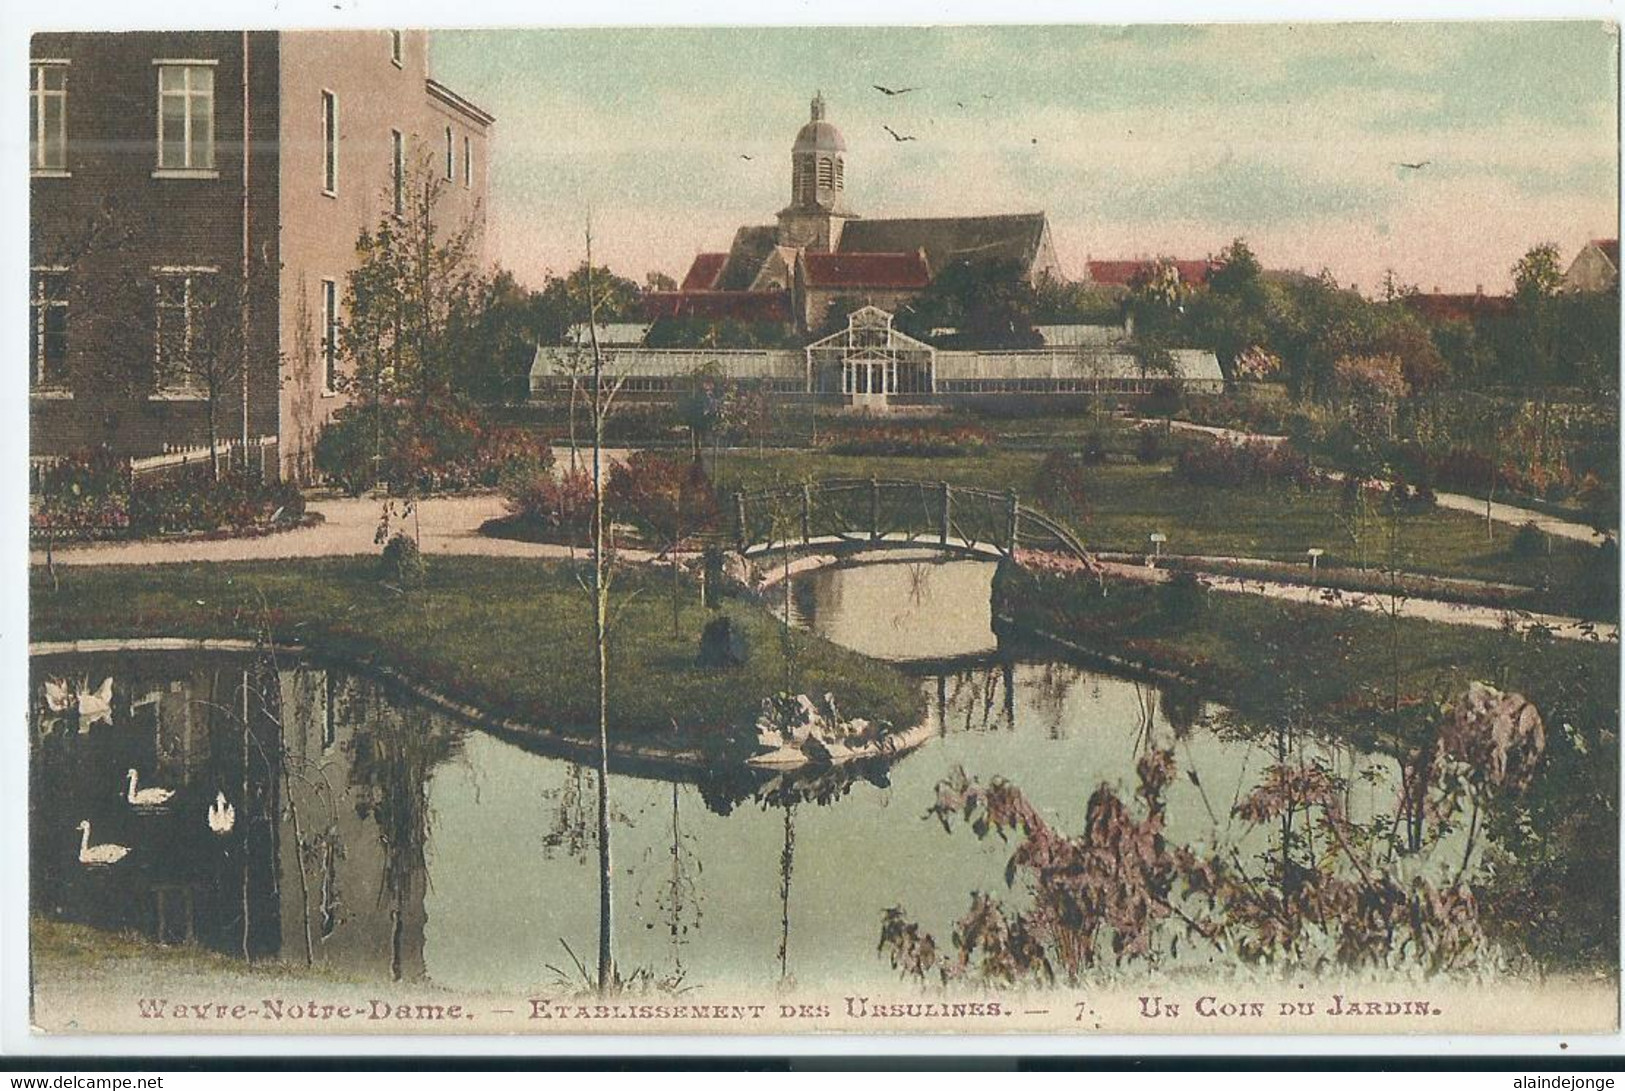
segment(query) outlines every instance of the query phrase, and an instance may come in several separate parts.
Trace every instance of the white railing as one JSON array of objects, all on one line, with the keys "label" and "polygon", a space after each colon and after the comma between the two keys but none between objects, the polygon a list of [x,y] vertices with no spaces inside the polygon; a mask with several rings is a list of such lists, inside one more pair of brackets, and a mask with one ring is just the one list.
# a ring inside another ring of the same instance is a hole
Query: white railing
[{"label": "white railing", "polygon": [[[176,444],[165,444],[160,454],[130,459],[130,471],[132,476],[167,469],[184,466],[209,459],[211,450],[207,444],[180,445]],[[227,439],[216,442],[216,449],[223,463],[244,461],[236,457],[243,446],[241,440]],[[277,445],[277,437],[273,435],[265,435],[249,439],[246,452],[249,456]]]}]

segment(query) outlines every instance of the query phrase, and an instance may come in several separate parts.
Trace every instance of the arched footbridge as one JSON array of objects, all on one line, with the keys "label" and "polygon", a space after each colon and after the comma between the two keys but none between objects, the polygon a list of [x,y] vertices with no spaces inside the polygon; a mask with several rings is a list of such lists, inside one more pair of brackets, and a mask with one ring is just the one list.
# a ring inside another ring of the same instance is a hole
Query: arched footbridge
[{"label": "arched footbridge", "polygon": [[932,548],[952,554],[999,559],[1018,549],[1070,554],[1093,566],[1093,558],[1072,532],[1041,510],[1021,502],[1016,492],[916,480],[831,478],[735,494],[733,518],[736,548],[747,557],[782,551],[905,548]]}]

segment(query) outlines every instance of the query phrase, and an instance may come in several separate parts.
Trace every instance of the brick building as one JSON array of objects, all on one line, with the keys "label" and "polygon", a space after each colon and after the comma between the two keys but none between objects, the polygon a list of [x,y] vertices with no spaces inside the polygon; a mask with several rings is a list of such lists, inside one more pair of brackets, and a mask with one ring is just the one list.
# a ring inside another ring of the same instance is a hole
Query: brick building
[{"label": "brick building", "polygon": [[342,365],[333,342],[358,234],[400,202],[407,177],[423,162],[445,180],[441,216],[478,220],[487,188],[493,118],[428,75],[428,39],[423,31],[42,33],[32,39],[30,92],[31,252],[30,452],[40,459],[98,447],[133,458],[204,447],[212,431],[288,476],[308,476],[314,439],[343,398],[333,389]]}]

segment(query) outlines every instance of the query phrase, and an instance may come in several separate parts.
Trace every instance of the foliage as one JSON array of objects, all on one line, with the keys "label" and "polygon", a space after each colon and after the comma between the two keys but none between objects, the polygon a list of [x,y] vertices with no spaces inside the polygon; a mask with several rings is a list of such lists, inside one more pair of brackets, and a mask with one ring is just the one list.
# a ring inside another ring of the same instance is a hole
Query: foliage
[{"label": "foliage", "polygon": [[962,423],[946,427],[879,425],[834,433],[820,443],[831,454],[862,456],[868,455],[926,457],[950,457],[973,456],[991,449],[995,438],[991,431],[975,425]]},{"label": "foliage", "polygon": [[1069,519],[1074,525],[1081,525],[1087,517],[1089,492],[1087,478],[1083,466],[1078,459],[1062,451],[1053,451],[1046,455],[1033,477],[1031,488],[1032,494],[1040,506],[1050,513]]},{"label": "foliage", "polygon": [[504,473],[527,467],[545,468],[552,465],[552,453],[546,443],[523,429],[492,423],[484,411],[446,398],[426,405],[408,402],[354,403],[340,410],[319,437],[315,452],[316,468],[350,495],[357,495],[377,485],[399,494],[426,494],[497,485]]},{"label": "foliage", "polygon": [[1518,556],[1528,559],[1538,557],[1545,549],[1545,536],[1533,521],[1524,521],[1513,536],[1512,551]]},{"label": "foliage", "polygon": [[1175,460],[1174,471],[1178,478],[1191,484],[1224,487],[1288,484],[1303,487],[1314,485],[1318,479],[1308,460],[1289,444],[1254,440],[1242,443],[1219,441],[1196,443],[1186,447]]},{"label": "foliage", "polygon": [[[1036,347],[1041,341],[1034,327],[1035,293],[1016,264],[1008,262],[959,260],[938,271],[927,288],[897,314],[897,325],[903,332],[944,348],[1013,349]],[[946,336],[933,335],[936,329],[951,329],[957,332]]]},{"label": "foliage", "polygon": [[398,531],[385,544],[379,563],[379,578],[381,582],[402,590],[416,589],[422,586],[426,577],[427,567],[417,541],[404,531]]},{"label": "foliage", "polygon": [[166,533],[225,531],[240,532],[296,523],[305,515],[304,496],[290,483],[262,481],[257,475],[234,470],[216,478],[207,465],[132,481],[126,461],[99,450],[64,459],[45,473],[30,513],[31,534],[61,538],[141,537]]},{"label": "foliage", "polygon": [[[1360,823],[1344,807],[1347,783],[1320,761],[1281,756],[1232,807],[1231,817],[1272,842],[1251,861],[1227,845],[1177,844],[1166,835],[1167,792],[1179,773],[1172,750],[1150,748],[1139,757],[1134,803],[1104,783],[1091,794],[1080,833],[1059,831],[1015,786],[1000,777],[983,784],[958,769],[940,784],[930,812],[948,832],[963,822],[980,841],[994,836],[1015,843],[1005,869],[1006,886],[1025,890],[1027,903],[1019,908],[976,892],[945,947],[893,907],[882,919],[880,946],[904,974],[989,985],[1077,983],[1085,972],[1107,965],[1154,965],[1177,956],[1181,942],[1233,953],[1246,962],[1323,969],[1485,969],[1497,956],[1482,927],[1474,889],[1461,878],[1437,882],[1415,867],[1400,867],[1385,850],[1383,817]],[[1520,776],[1539,758],[1539,717],[1525,699],[1479,687],[1465,697],[1424,787],[1437,809],[1454,809],[1458,792],[1454,764],[1511,752]]]},{"label": "foliage", "polygon": [[1135,457],[1143,464],[1152,464],[1161,460],[1165,455],[1165,440],[1163,432],[1158,427],[1142,426],[1136,430]]},{"label": "foliage", "polygon": [[502,489],[508,512],[528,537],[583,547],[587,545],[591,531],[594,490],[591,476],[584,468],[556,470],[548,465],[509,475],[503,482]]},{"label": "foliage", "polygon": [[650,451],[639,451],[612,468],[606,491],[607,505],[616,518],[626,520],[667,549],[677,549],[692,536],[714,526],[721,517],[715,492],[701,463]]},{"label": "foliage", "polygon": [[1158,586],[1158,608],[1165,620],[1171,625],[1184,625],[1193,622],[1201,616],[1206,605],[1208,590],[1207,586],[1193,571],[1175,571]]}]

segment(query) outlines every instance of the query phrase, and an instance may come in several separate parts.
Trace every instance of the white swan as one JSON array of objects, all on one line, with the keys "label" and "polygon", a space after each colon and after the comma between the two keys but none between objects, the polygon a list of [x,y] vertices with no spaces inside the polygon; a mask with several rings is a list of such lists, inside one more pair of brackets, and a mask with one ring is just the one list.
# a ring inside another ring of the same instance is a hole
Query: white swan
[{"label": "white swan", "polygon": [[132,768],[127,771],[128,786],[126,796],[127,802],[136,807],[155,807],[167,803],[174,795],[173,789],[155,788],[138,789],[138,774],[136,769]]},{"label": "white swan", "polygon": [[89,819],[80,822],[78,827],[82,833],[82,837],[78,857],[80,863],[89,866],[105,866],[114,864],[120,861],[130,853],[131,849],[126,846],[109,843],[92,846],[90,842],[91,833]]},{"label": "white swan", "polygon": [[113,691],[113,680],[108,676],[96,691],[88,691],[88,680],[76,689],[71,689],[66,681],[61,679],[47,679],[44,684],[44,697],[49,710],[58,713],[72,711],[82,718],[94,720],[110,716]]},{"label": "white swan", "polygon": [[235,821],[235,810],[233,805],[228,802],[222,791],[217,793],[216,801],[208,808],[207,820],[210,830],[218,835],[223,835],[228,833],[233,829]]}]

